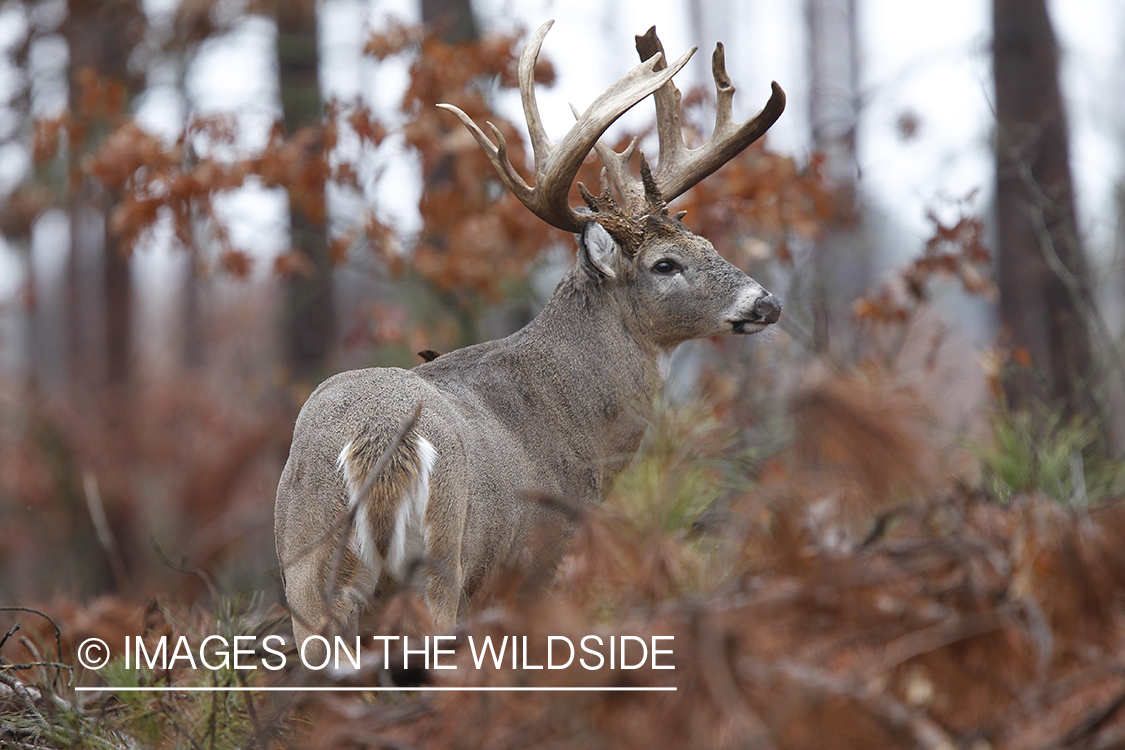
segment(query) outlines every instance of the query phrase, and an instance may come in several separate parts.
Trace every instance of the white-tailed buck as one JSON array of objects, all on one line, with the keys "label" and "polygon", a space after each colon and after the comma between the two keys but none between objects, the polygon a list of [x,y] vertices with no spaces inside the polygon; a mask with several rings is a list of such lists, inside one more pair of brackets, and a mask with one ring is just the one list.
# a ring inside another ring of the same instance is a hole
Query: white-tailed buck
[{"label": "white-tailed buck", "polygon": [[[582,506],[600,505],[611,482],[635,454],[664,381],[667,357],[683,341],[725,333],[752,334],[779,320],[781,303],[667,211],[666,205],[761,137],[784,110],[784,93],[776,84],[764,110],[742,125],[730,115],[733,92],[720,43],[712,57],[718,108],[713,136],[699,149],[686,148],[681,130],[680,95],[671,80],[695,50],[668,66],[653,29],[636,41],[643,62],[597,98],[559,143],[546,138],[534,95],[534,67],[550,21],[539,28],[520,56],[519,85],[534,156],[535,185],[530,187],[508,161],[504,139],[494,126],[495,145],[463,112],[449,105],[439,105],[459,117],[488,155],[506,186],[539,218],[577,237],[577,260],[536,319],[509,337],[456,350],[412,369],[376,368],[341,373],[322,383],[301,410],[277,493],[275,525],[277,550],[298,642],[316,631],[350,631],[363,608],[386,587],[401,580],[418,557],[426,560],[422,591],[436,627],[451,629],[463,598],[473,595],[492,570],[523,550],[530,530],[558,511],[528,499],[528,493],[549,494]],[[655,94],[660,160],[652,171],[640,156],[640,180],[628,166],[636,141],[620,155],[598,140],[612,122],[648,95]],[[579,187],[587,208],[573,209],[566,199],[579,167],[593,148],[604,165],[600,196]],[[563,548],[556,549],[530,553],[552,558]]]}]

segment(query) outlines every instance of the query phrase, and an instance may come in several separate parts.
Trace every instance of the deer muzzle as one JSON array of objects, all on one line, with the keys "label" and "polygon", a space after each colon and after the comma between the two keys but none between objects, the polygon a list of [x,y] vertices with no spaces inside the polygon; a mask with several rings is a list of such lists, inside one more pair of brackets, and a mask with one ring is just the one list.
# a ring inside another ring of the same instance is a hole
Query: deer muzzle
[{"label": "deer muzzle", "polygon": [[776,323],[779,320],[782,308],[780,301],[774,296],[767,292],[757,299],[753,307],[753,312],[752,319],[768,324]]},{"label": "deer muzzle", "polygon": [[729,320],[732,332],[738,334],[753,334],[765,329],[769,325],[777,322],[781,316],[782,306],[778,298],[763,290],[747,305],[741,306],[736,315]]}]

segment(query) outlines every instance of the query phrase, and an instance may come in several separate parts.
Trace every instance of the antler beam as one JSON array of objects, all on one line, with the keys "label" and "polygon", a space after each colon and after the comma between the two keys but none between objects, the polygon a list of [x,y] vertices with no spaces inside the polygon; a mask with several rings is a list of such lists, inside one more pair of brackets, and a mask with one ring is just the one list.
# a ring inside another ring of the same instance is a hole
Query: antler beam
[{"label": "antler beam", "polygon": [[[739,125],[732,117],[732,101],[735,90],[726,71],[724,46],[719,42],[712,58],[712,72],[716,87],[717,107],[714,131],[706,143],[695,149],[688,148],[683,138],[681,118],[681,95],[673,82],[669,81],[654,93],[659,147],[658,164],[654,172],[655,182],[665,202],[670,202],[716,170],[762,136],[782,114],[786,101],[784,92],[776,82],[772,82],[772,94],[764,108],[751,119]],[[628,164],[636,145],[635,141],[619,154],[602,142],[596,144],[597,153],[605,166],[609,180],[625,204],[639,211],[645,206],[643,185],[630,171]],[[637,50],[642,59],[652,59],[663,55],[663,47],[652,26],[645,34],[636,37]]]},{"label": "antler beam", "polygon": [[[714,131],[710,139],[698,149],[689,149],[683,140],[680,110],[680,94],[671,80],[655,93],[659,144],[659,163],[654,175],[665,200],[670,202],[719,168],[764,134],[783,113],[786,102],[785,92],[773,81],[771,97],[761,111],[745,123],[737,124],[732,117],[732,102],[735,90],[726,71],[724,45],[719,41],[712,57],[712,73],[716,87],[717,107]],[[664,51],[653,26],[647,33],[636,38],[639,56],[646,59]]]},{"label": "antler beam", "polygon": [[568,194],[581,163],[608,127],[625,112],[652,93],[670,84],[672,78],[689,60],[695,49],[690,50],[670,66],[666,66],[662,50],[655,53],[610,87],[595,100],[561,141],[553,144],[547,137],[540,118],[534,92],[534,70],[543,39],[554,22],[549,20],[539,28],[521,53],[519,65],[519,84],[525,117],[529,129],[535,164],[535,187],[529,186],[514,168],[508,157],[505,139],[491,122],[487,123],[496,139],[495,145],[466,114],[455,106],[443,103],[438,106],[455,114],[474,136],[511,192],[536,215],[553,226],[571,232],[580,231],[585,219],[569,205]]}]

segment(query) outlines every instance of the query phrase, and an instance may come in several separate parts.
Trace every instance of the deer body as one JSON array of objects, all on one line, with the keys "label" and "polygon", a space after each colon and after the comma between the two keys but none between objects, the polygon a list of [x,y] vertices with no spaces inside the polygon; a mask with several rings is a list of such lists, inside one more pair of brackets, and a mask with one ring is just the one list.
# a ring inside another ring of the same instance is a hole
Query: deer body
[{"label": "deer body", "polygon": [[[432,573],[422,577],[425,600],[438,629],[453,626],[462,598],[473,594],[493,570],[515,554],[531,554],[547,565],[563,551],[563,538],[544,549],[525,550],[530,533],[543,520],[559,521],[558,512],[528,498],[528,493],[547,493],[584,506],[600,504],[612,480],[637,450],[664,380],[661,363],[684,340],[723,333],[754,333],[779,319],[780,303],[665,210],[658,183],[642,160],[643,185],[624,182],[625,159],[598,144],[603,163],[617,158],[617,192],[631,197],[622,209],[604,186],[600,199],[584,193],[591,210],[581,214],[558,204],[538,205],[531,188],[522,200],[547,221],[577,234],[579,258],[535,321],[508,337],[451,352],[410,370],[376,368],[342,373],[324,382],[307,401],[297,421],[290,455],[279,484],[275,518],[277,546],[297,639],[328,629],[349,630],[370,598],[390,582],[406,578],[413,559],[428,559]],[[656,76],[661,55],[649,56],[644,80],[625,93],[637,100],[670,83],[671,68]],[[529,115],[536,150],[537,188],[553,186],[560,176],[538,172],[541,163],[556,157],[536,136],[536,113]],[[527,112],[526,57],[532,67],[547,24],[521,57],[521,87]],[[584,157],[602,132],[598,130],[573,149]],[[506,177],[502,142],[493,158],[501,175]],[[417,416],[393,452],[386,453],[413,415]]]}]

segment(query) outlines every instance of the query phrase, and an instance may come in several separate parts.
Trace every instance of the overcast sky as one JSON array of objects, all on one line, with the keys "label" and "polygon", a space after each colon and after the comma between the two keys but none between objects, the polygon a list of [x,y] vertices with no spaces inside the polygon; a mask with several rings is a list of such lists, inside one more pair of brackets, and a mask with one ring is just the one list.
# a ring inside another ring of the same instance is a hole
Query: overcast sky
[{"label": "overcast sky", "polygon": [[[990,141],[993,118],[989,50],[991,27],[989,0],[858,0],[862,99],[858,155],[864,193],[871,204],[892,217],[909,254],[928,236],[927,207],[949,208],[953,200],[980,189],[975,207],[986,210],[993,180]],[[738,89],[734,112],[741,120],[751,115],[767,100],[770,80],[778,80],[787,91],[789,108],[769,134],[770,147],[805,160],[810,150],[803,3],[796,0],[716,0],[704,3],[703,29],[694,29],[686,14],[687,3],[670,0],[625,0],[611,4],[593,0],[478,0],[475,6],[485,29],[535,28],[546,18],[558,19],[543,47],[560,74],[557,85],[540,93],[540,107],[549,133],[558,138],[572,122],[568,102],[581,108],[634,63],[631,37],[655,23],[671,57],[698,43],[703,48],[680,77],[682,89],[707,80],[709,53],[717,39],[725,42],[729,70]],[[1117,222],[1112,195],[1125,167],[1125,108],[1121,97],[1106,94],[1125,91],[1125,4],[1111,0],[1054,1],[1049,5],[1062,50],[1062,75],[1072,126],[1072,161],[1078,188],[1080,219],[1095,257],[1106,257]],[[405,72],[393,64],[377,69],[354,65],[354,50],[363,37],[354,22],[359,0],[331,0],[327,16],[328,66],[325,82],[341,91],[396,92]],[[395,189],[379,193],[391,216],[407,230],[414,228],[416,192],[402,189],[406,175],[390,174]],[[415,0],[383,0],[372,5],[368,23],[376,26],[387,16],[416,19]],[[901,139],[896,124],[902,114],[916,115],[921,126],[913,139]],[[642,104],[628,115],[635,123],[651,116],[651,108]],[[512,118],[519,120],[518,98],[513,94],[506,103]]]},{"label": "overcast sky", "polygon": [[[986,211],[993,181],[991,152],[990,3],[986,0],[858,0],[862,108],[858,141],[861,186],[870,204],[891,219],[893,252],[906,256],[916,252],[928,234],[926,207],[948,208],[951,201],[980,188],[974,207]],[[571,123],[570,101],[581,109],[635,63],[632,36],[655,24],[672,58],[698,42],[702,49],[678,79],[681,89],[707,81],[709,53],[717,39],[725,42],[729,71],[738,89],[734,113],[739,120],[754,114],[768,97],[770,80],[778,80],[788,93],[788,110],[768,134],[770,148],[805,160],[810,150],[803,3],[798,0],[704,0],[702,29],[690,23],[681,0],[477,0],[475,5],[484,30],[534,29],[548,17],[557,20],[542,49],[556,65],[558,84],[539,93],[540,107],[548,132],[557,139]],[[1125,91],[1125,4],[1111,0],[1057,0],[1049,5],[1063,52],[1063,87],[1071,116],[1073,165],[1077,181],[1080,219],[1095,257],[1106,257],[1117,221],[1111,199],[1125,167],[1125,114],[1121,96],[1106,93]],[[226,39],[213,41],[199,52],[188,83],[193,105],[205,111],[239,111],[262,126],[277,115],[273,25],[263,19],[250,19]],[[408,21],[417,19],[417,0],[325,0],[322,31],[323,83],[330,93],[348,97],[361,93],[384,111],[392,110],[405,82],[405,61],[375,65],[360,54],[366,33],[390,16]],[[276,252],[286,245],[284,211],[277,197],[246,193],[227,203],[228,212],[244,218],[233,238],[263,252]],[[417,228],[418,181],[409,158],[389,159],[376,199],[383,216],[408,233]],[[177,128],[184,112],[169,71],[156,71],[138,114],[154,130]],[[921,125],[915,138],[902,140],[895,125],[902,114],[915,115]],[[635,124],[652,117],[652,106],[643,103],[626,116]],[[517,94],[503,102],[513,120],[520,120]],[[175,0],[146,0],[150,11],[171,8]]]}]

